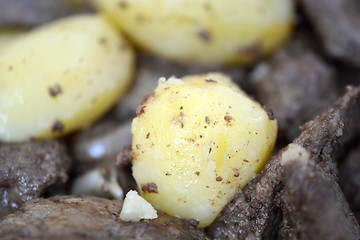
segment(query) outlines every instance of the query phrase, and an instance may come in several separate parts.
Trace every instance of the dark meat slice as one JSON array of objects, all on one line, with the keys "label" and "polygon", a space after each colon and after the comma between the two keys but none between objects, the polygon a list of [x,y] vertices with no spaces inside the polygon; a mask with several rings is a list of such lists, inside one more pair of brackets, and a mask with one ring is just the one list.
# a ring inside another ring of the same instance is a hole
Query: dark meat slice
[{"label": "dark meat slice", "polygon": [[302,131],[299,137],[293,141],[311,152],[312,158],[316,160],[319,165],[327,172],[333,174],[334,180],[337,177],[334,175],[337,171],[334,164],[336,156],[342,153],[343,147],[344,144],[352,139],[356,133],[354,130],[356,125],[358,125],[357,118],[359,118],[352,113],[356,113],[360,108],[360,86],[356,87],[348,87],[347,88],[347,93],[334,104],[326,111],[319,115],[313,120],[308,122],[302,126]]},{"label": "dark meat slice", "polygon": [[195,229],[196,224],[191,221],[184,221],[158,212],[159,218],[151,220],[142,220],[139,222],[124,222],[119,219],[119,213],[122,207],[122,202],[100,198],[92,197],[81,197],[63,196],[47,199],[35,199],[27,202],[14,214],[9,215],[0,221],[0,239],[67,239],[71,240],[84,239],[133,239],[146,240],[177,239],[181,240],[200,239],[207,239],[202,230]]},{"label": "dark meat slice", "polygon": [[351,208],[354,212],[356,216],[358,221],[360,222],[360,142],[356,149],[352,151],[349,155],[341,165],[339,169],[339,182],[342,189]]},{"label": "dark meat slice", "polygon": [[296,37],[297,38],[285,48],[281,49],[269,63],[265,63],[259,66],[254,72],[253,76],[256,83],[254,87],[258,100],[272,109],[278,121],[280,141],[287,143],[296,138],[300,133],[298,127],[311,119],[328,107],[336,100],[339,95],[337,89],[334,71],[318,56],[314,53],[304,37]]},{"label": "dark meat slice", "polygon": [[[245,186],[237,195],[232,202],[227,205],[214,223],[209,227],[208,232],[214,239],[243,239],[247,238],[258,239],[270,239],[275,235],[276,227],[271,232],[267,226],[275,223],[272,221],[277,220],[277,209],[275,197],[282,189],[284,185],[284,170],[282,163],[284,154],[291,154],[292,150],[289,145],[283,149],[266,165],[264,170],[254,179]],[[301,135],[294,142],[297,146],[302,147],[308,151],[311,159],[316,160],[315,164],[325,172],[328,176],[327,180],[334,186],[336,186],[334,174],[335,170],[332,156],[334,156],[340,147],[352,137],[351,131],[354,119],[351,114],[352,110],[360,107],[354,103],[360,98],[360,87],[349,87],[346,94],[335,103],[334,105],[311,121],[304,125]],[[359,227],[348,208],[342,208],[349,221],[343,224],[354,223],[347,227],[352,228],[354,233],[358,233]],[[336,199],[343,200],[342,193],[335,188],[328,190],[336,193]],[[346,207],[346,203],[340,201],[338,204]]]},{"label": "dark meat slice", "polygon": [[63,182],[67,180],[67,172],[71,165],[71,161],[67,154],[64,145],[54,140],[49,141],[30,141],[25,143],[13,144],[2,144],[0,147],[0,209],[18,208],[23,203],[31,199],[39,197],[47,187],[59,180]]},{"label": "dark meat slice", "polygon": [[87,12],[91,10],[90,5],[88,1],[80,0],[35,0],[15,0],[17,1],[9,0],[0,0],[0,27],[10,27],[14,26],[27,27],[33,27],[50,21],[68,15],[81,12]]},{"label": "dark meat slice", "polygon": [[277,196],[279,200],[279,205],[283,212],[283,222],[280,231],[280,239],[304,239],[351,240],[360,238],[359,227],[351,212],[342,192],[338,184],[329,173],[324,172],[321,167],[316,165],[315,161],[309,158],[310,154],[306,157],[295,157],[288,160],[284,165],[284,188]]},{"label": "dark meat slice", "polygon": [[360,33],[359,29],[360,23],[360,2],[357,0],[301,0],[299,1],[321,39],[321,40],[326,52],[330,55],[357,66],[360,66]]}]

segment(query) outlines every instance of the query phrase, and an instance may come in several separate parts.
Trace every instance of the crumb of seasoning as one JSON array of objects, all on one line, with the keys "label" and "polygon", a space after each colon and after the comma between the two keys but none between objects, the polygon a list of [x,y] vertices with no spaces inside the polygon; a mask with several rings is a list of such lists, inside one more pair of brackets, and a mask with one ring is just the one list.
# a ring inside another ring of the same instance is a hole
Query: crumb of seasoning
[{"label": "crumb of seasoning", "polygon": [[170,176],[171,174],[168,172],[165,173],[166,176]]},{"label": "crumb of seasoning", "polygon": [[216,177],[216,181],[220,182],[221,180],[222,182],[222,177]]},{"label": "crumb of seasoning", "polygon": [[268,107],[264,105],[263,107],[267,112],[268,116],[270,120],[274,120],[275,118],[273,111]]},{"label": "crumb of seasoning", "polygon": [[210,121],[208,116],[206,116],[205,119],[206,124],[210,124]]},{"label": "crumb of seasoning", "polygon": [[245,159],[243,159],[243,161],[248,163],[249,161]]},{"label": "crumb of seasoning", "polygon": [[206,29],[204,28],[202,28],[197,31],[197,32],[199,36],[201,39],[202,40],[205,42],[207,42],[211,41],[211,36],[210,32]]},{"label": "crumb of seasoning", "polygon": [[239,177],[240,173],[239,175],[239,172],[237,168],[232,169],[234,170],[234,177]]},{"label": "crumb of seasoning", "polygon": [[184,123],[182,122],[180,124],[182,129],[184,127]]},{"label": "crumb of seasoning", "polygon": [[230,116],[225,116],[224,119],[227,123],[231,123],[230,122],[233,118]]},{"label": "crumb of seasoning", "polygon": [[124,1],[120,1],[118,4],[119,7],[123,9],[124,9],[128,7],[128,2]]},{"label": "crumb of seasoning", "polygon": [[150,135],[150,132],[148,132],[146,136],[146,139],[148,139]]},{"label": "crumb of seasoning", "polygon": [[194,173],[198,176],[201,174],[199,173],[201,172],[197,171]]},{"label": "crumb of seasoning", "polygon": [[145,111],[146,105],[140,105],[136,110],[136,114],[139,116],[143,114],[144,112],[145,114]]},{"label": "crumb of seasoning", "polygon": [[62,93],[62,89],[60,85],[59,84],[55,84],[54,86],[48,88],[48,91],[51,97],[55,98],[58,95]]},{"label": "crumb of seasoning", "polygon": [[99,41],[101,45],[102,44],[106,44],[108,41],[109,40],[105,37],[101,37]]},{"label": "crumb of seasoning", "polygon": [[218,82],[216,80],[212,79],[205,79],[205,82],[211,83],[214,82]]},{"label": "crumb of seasoning", "polygon": [[155,183],[151,182],[145,184],[141,184],[141,190],[146,193],[158,193],[157,185]]},{"label": "crumb of seasoning", "polygon": [[60,133],[64,131],[64,125],[58,120],[57,120],[53,123],[52,128],[52,132],[55,133]]}]

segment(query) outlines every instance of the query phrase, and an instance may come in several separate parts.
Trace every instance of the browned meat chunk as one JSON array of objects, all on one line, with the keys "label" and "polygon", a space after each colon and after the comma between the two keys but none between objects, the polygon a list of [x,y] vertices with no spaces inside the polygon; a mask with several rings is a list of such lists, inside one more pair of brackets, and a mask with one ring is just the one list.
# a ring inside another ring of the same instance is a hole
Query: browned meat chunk
[{"label": "browned meat chunk", "polygon": [[301,0],[299,1],[321,39],[323,46],[329,55],[357,66],[360,66],[360,33],[359,29],[360,23],[360,2],[356,0]]},{"label": "browned meat chunk", "polygon": [[202,230],[195,229],[193,221],[184,221],[158,212],[159,218],[151,220],[142,220],[139,222],[125,222],[119,219],[119,213],[122,207],[122,202],[100,198],[92,197],[75,197],[67,196],[47,199],[35,199],[27,202],[14,214],[9,215],[0,222],[0,238],[5,240],[8,239],[67,239],[71,240],[86,239],[135,239],[148,240],[177,239],[181,240],[200,239],[207,239]]},{"label": "browned meat chunk", "polygon": [[337,99],[338,95],[334,71],[318,56],[313,52],[306,42],[301,39],[297,39],[287,47],[278,52],[268,65],[260,65],[254,74],[256,77],[256,72],[261,72],[262,67],[269,69],[256,79],[255,92],[260,101],[272,109],[278,121],[279,127],[279,139],[287,143],[296,138],[300,134],[299,126],[310,120],[322,111],[327,108]]},{"label": "browned meat chunk", "polygon": [[23,203],[31,199],[39,197],[47,187],[59,180],[63,182],[67,180],[67,172],[71,166],[71,161],[67,154],[65,146],[57,141],[28,141],[30,142],[15,144],[4,144],[0,145],[0,213],[10,209],[16,209]]}]

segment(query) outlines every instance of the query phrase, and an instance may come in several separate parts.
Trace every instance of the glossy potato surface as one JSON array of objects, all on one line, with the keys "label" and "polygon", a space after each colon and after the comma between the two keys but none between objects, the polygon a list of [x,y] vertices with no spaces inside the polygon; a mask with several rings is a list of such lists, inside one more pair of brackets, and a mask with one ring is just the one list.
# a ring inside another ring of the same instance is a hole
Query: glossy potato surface
[{"label": "glossy potato surface", "polygon": [[205,65],[248,64],[275,51],[288,37],[292,30],[294,19],[293,0],[229,0],[225,1],[213,0],[129,0],[94,0],[96,6],[125,32],[133,40],[142,48],[152,53],[168,59],[187,63],[191,62]]},{"label": "glossy potato surface", "polygon": [[134,154],[133,167],[133,175],[138,185],[141,195],[157,209],[172,215],[188,219],[196,219],[200,221],[199,227],[206,227],[214,220],[225,204],[232,200],[237,190],[245,185],[248,180],[263,166],[273,149],[277,133],[277,121],[257,103],[250,98],[224,75],[215,73],[205,75],[189,76],[181,79],[173,78],[166,80],[161,78],[154,94],[147,97],[137,112],[138,116],[133,120],[132,127],[133,138],[132,149]]},{"label": "glossy potato surface", "polygon": [[133,69],[133,51],[122,37],[111,26],[101,15],[81,15],[61,20],[23,34],[10,43],[1,44],[0,51],[0,140],[11,142],[25,140],[31,138],[48,138],[65,134],[82,127],[92,122],[108,110],[126,89],[130,82]]}]

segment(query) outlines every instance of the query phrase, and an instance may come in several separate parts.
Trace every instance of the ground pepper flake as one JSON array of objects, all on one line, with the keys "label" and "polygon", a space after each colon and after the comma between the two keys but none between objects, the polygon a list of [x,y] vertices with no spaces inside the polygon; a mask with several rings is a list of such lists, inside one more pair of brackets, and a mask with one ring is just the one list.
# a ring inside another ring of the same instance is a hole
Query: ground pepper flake
[{"label": "ground pepper flake", "polygon": [[63,92],[61,86],[59,84],[55,84],[54,86],[48,88],[48,93],[49,91],[50,96],[54,98]]},{"label": "ground pepper flake", "polygon": [[146,193],[158,193],[157,185],[155,183],[151,182],[144,184],[141,185],[141,190]]},{"label": "ground pepper flake", "polygon": [[58,120],[57,120],[53,123],[52,128],[52,132],[55,133],[60,133],[64,131],[64,125]]}]

